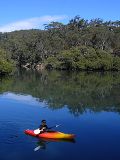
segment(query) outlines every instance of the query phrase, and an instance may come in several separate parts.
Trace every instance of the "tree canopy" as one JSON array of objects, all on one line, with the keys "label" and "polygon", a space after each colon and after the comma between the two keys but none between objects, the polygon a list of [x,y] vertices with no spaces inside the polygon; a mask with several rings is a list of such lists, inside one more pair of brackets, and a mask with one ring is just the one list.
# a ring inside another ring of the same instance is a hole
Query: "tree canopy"
[{"label": "tree canopy", "polygon": [[79,16],[75,16],[74,18],[70,20],[68,24],[64,24],[57,22],[52,22],[49,24],[45,24],[44,30],[37,29],[16,31],[8,33],[0,33],[0,48],[5,50],[10,58],[15,61],[16,65],[20,67],[29,63],[29,67],[36,68],[37,65],[41,63],[45,64],[46,69],[47,68],[73,70],[120,70],[120,20],[114,21],[104,21],[100,19],[85,20]]}]

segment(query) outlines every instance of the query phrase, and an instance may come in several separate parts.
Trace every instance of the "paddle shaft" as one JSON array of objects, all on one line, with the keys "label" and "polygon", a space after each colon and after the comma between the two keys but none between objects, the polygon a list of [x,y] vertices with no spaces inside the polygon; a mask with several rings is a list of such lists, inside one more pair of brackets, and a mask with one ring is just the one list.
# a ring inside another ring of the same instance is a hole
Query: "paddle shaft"
[{"label": "paddle shaft", "polygon": [[[42,131],[44,130],[36,129],[38,130],[34,130],[38,132],[37,133],[33,132],[37,135],[40,134],[41,130]],[[48,128],[48,130],[56,127],[56,129],[59,125],[60,126],[60,124],[58,125],[53,126]]]},{"label": "paddle shaft", "polygon": [[56,128],[61,125],[59,124],[60,125],[56,125],[48,128],[49,129]]}]

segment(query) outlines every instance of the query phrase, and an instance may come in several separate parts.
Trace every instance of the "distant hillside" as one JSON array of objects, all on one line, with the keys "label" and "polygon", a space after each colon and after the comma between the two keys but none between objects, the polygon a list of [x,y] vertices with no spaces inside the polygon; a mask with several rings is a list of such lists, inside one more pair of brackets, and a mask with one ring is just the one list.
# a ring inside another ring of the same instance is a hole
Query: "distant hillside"
[{"label": "distant hillside", "polygon": [[39,65],[41,64],[46,68],[50,69],[71,70],[120,70],[120,21],[104,21],[100,19],[94,19],[89,21],[79,17],[78,15],[72,19],[65,25],[61,23],[57,22],[52,22],[46,25],[44,30],[24,30],[7,33],[0,33],[0,48],[5,50],[11,59],[15,61],[16,65],[20,67],[24,67],[35,68],[40,69]]}]

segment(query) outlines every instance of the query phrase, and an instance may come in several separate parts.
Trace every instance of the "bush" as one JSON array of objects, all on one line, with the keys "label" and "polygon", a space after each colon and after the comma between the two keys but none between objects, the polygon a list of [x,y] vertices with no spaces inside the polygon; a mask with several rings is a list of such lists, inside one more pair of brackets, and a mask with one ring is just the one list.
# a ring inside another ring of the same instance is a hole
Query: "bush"
[{"label": "bush", "polygon": [[0,74],[4,74],[12,72],[13,68],[13,64],[11,60],[10,59],[10,58],[4,50],[0,49]]},{"label": "bush", "polygon": [[80,47],[76,47],[69,49],[71,50],[65,50],[60,53],[55,57],[50,57],[47,59],[46,68],[49,66],[54,69],[69,70],[120,70],[120,59],[117,55],[115,58],[112,54],[102,50],[95,50],[94,48],[90,47],[82,46],[78,46]]}]

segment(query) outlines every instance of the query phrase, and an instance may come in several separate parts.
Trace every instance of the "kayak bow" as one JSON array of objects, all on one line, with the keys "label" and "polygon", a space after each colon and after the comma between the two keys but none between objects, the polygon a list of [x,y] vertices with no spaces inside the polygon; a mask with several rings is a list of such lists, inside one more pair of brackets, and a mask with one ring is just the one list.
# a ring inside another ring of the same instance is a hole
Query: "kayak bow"
[{"label": "kayak bow", "polygon": [[49,131],[36,135],[34,132],[34,130],[28,130],[30,129],[26,130],[25,131],[24,130],[25,134],[40,138],[47,138],[52,139],[50,138],[55,139],[72,139],[76,136],[73,134],[66,134],[61,132],[55,131]]}]

